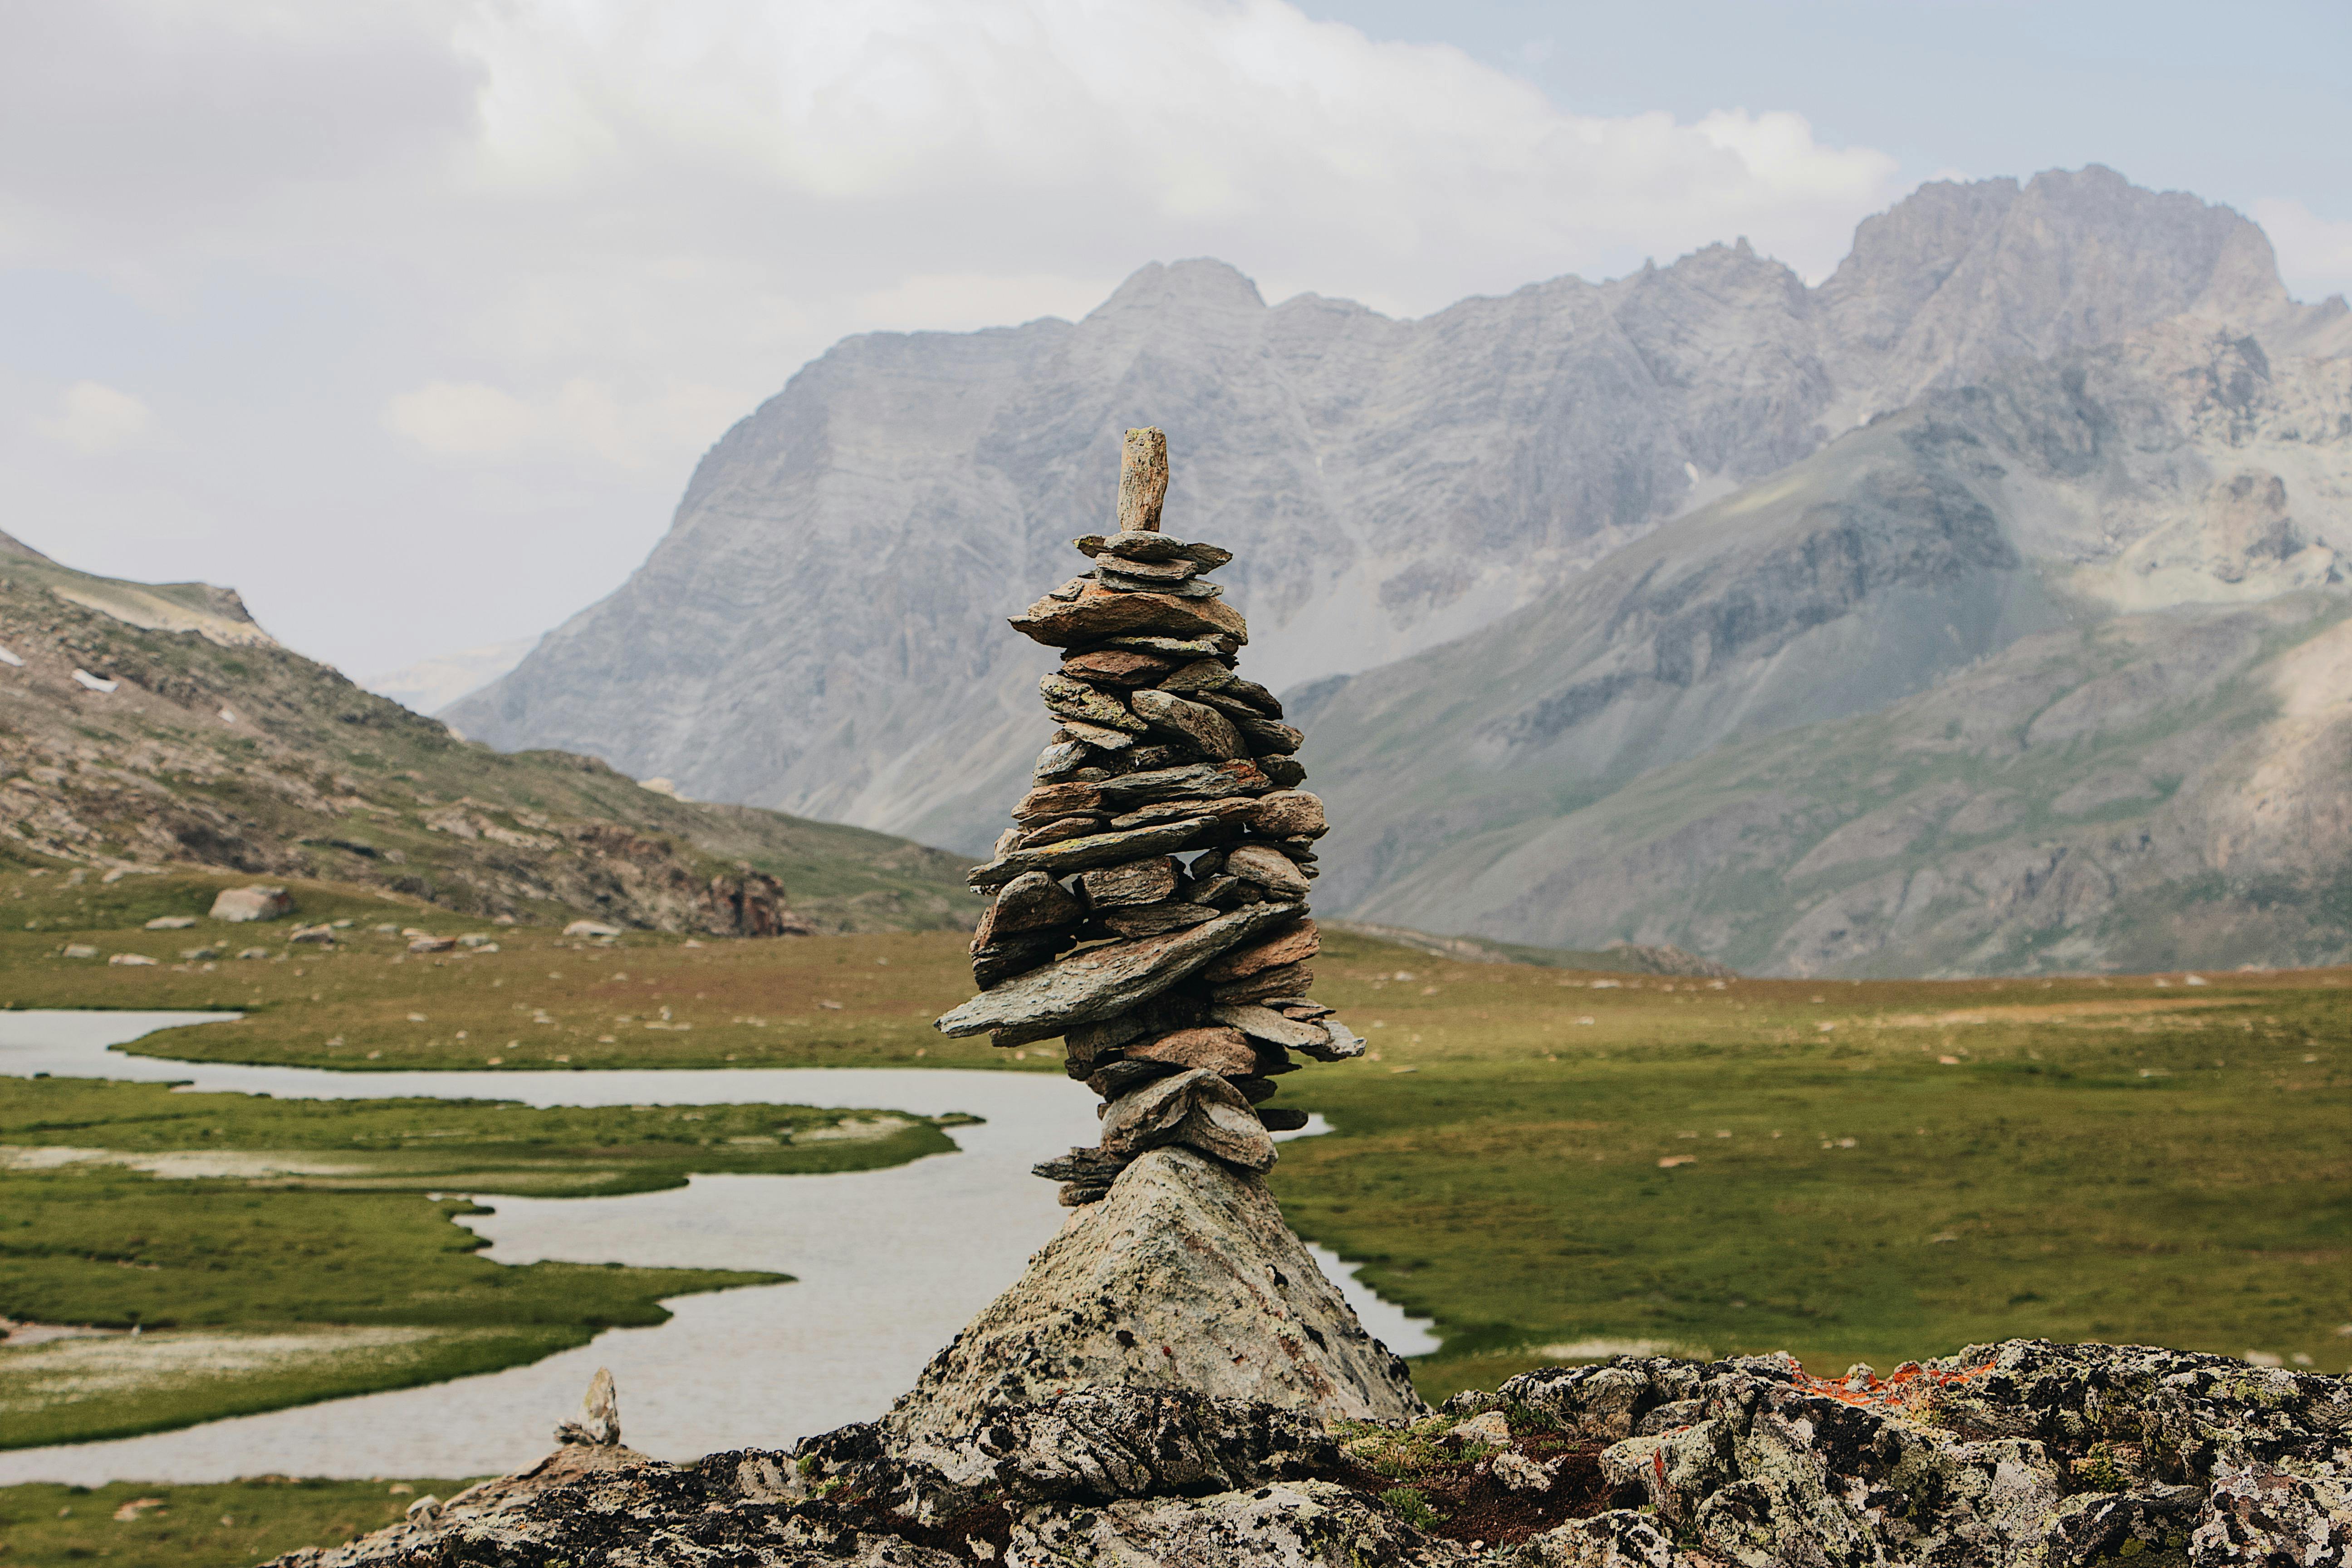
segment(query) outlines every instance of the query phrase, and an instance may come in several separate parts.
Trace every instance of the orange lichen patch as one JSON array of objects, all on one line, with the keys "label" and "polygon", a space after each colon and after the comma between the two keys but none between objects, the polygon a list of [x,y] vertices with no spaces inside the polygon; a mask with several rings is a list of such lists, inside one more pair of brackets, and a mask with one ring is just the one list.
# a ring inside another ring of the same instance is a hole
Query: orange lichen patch
[{"label": "orange lichen patch", "polygon": [[2195,1010],[2246,1005],[2242,999],[2216,997],[2193,999],[2146,998],[1990,1006],[1939,1013],[1895,1015],[1869,1021],[1877,1027],[1937,1027],[1997,1024],[2054,1023],[2183,1014]]},{"label": "orange lichen patch", "polygon": [[1826,1379],[1801,1373],[1792,1381],[1802,1390],[1856,1406],[1906,1405],[1915,1403],[1919,1395],[1974,1378],[1991,1369],[1992,1362],[1955,1372],[1927,1368],[1915,1363],[1905,1363],[1884,1379],[1870,1375],[1864,1389],[1852,1388],[1847,1379]]}]

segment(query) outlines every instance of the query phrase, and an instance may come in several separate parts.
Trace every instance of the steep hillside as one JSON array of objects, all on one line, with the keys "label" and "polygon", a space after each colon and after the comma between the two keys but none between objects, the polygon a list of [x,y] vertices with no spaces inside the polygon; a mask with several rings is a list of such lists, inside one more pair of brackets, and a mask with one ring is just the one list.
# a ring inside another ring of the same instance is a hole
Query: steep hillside
[{"label": "steep hillside", "polygon": [[0,535],[0,857],[62,860],[127,874],[176,861],[268,876],[321,878],[385,889],[487,919],[557,920],[589,913],[633,926],[737,935],[787,930],[931,929],[970,923],[980,905],[961,884],[966,860],[881,834],[743,807],[693,805],[648,791],[594,758],[543,750],[502,756],[276,645],[231,592],[202,584],[142,585],[74,573]]},{"label": "steep hillside", "polygon": [[[1122,427],[1161,425],[1179,455],[1171,523],[1242,552],[1230,592],[1255,631],[1251,660],[1277,687],[1363,670],[1489,627],[1673,517],[1803,458],[1862,420],[2015,359],[2078,351],[2183,315],[2279,346],[2342,331],[2343,311],[2289,302],[2260,230],[2231,212],[2092,170],[1928,188],[1861,227],[1853,255],[1818,289],[1740,242],[1601,285],[1562,278],[1405,322],[1310,295],[1269,309],[1245,278],[1215,261],[1146,267],[1087,318],[967,334],[869,335],[843,342],[728,434],[700,464],[667,536],[622,590],[551,634],[517,670],[449,710],[463,731],[505,748],[550,744],[603,754],[634,775],[668,775],[695,796],[753,801],[981,850],[1040,739],[1029,691],[1046,662],[1000,626],[1110,490]],[[2031,605],[1986,603],[1951,613],[2036,624]],[[1942,668],[1944,655],[1906,653],[1907,664]]]},{"label": "steep hillside", "polygon": [[1574,948],[1619,940],[1682,945],[1750,972],[1866,973],[2338,961],[2352,949],[2352,701],[2343,631],[2348,574],[2331,542],[2352,535],[2352,358],[2267,357],[2255,342],[2186,320],[1927,396],[1769,479],[1665,526],[1541,603],[1454,645],[1303,695],[1308,759],[1333,814],[1325,888],[1356,916]]}]

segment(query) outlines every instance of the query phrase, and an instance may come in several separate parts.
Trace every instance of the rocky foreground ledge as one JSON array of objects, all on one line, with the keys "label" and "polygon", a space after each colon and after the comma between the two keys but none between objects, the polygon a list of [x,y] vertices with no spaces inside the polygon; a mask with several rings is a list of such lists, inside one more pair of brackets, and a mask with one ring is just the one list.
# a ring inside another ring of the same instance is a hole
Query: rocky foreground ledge
[{"label": "rocky foreground ledge", "polygon": [[1873,1378],[1824,1382],[1781,1356],[1702,1363],[1654,1358],[1532,1372],[1413,1424],[1335,1423],[1263,1403],[1132,1386],[1097,1387],[994,1408],[959,1438],[904,1438],[881,1423],[848,1426],[783,1451],[745,1450],[667,1465],[615,1447],[573,1442],[526,1474],[486,1484],[355,1544],[279,1558],[280,1568],[527,1568],[1011,1564],[1389,1565],[1515,1564],[1522,1568],[1698,1568],[1702,1565],[2017,1564],[2342,1565],[2352,1533],[2352,1387],[2337,1377],[2252,1368],[2231,1359],[2143,1348],[2014,1341]]},{"label": "rocky foreground ledge", "polygon": [[1156,1149],[1123,1168],[1102,1200],[1078,1207],[1019,1281],[957,1337],[881,1419],[809,1438],[790,1451],[742,1450],[671,1465],[624,1448],[614,1389],[602,1373],[554,1454],[531,1470],[413,1506],[408,1521],[350,1544],[278,1558],[278,1568],[938,1568],[974,1563],[1269,1568],[1511,1564],[1514,1568],[2064,1567],[2099,1563],[2341,1568],[2352,1536],[2352,1382],[2160,1349],[2016,1341],[1832,1383],[1784,1355],[1712,1362],[1625,1358],[1609,1365],[1541,1369],[1430,1412],[1289,1230],[1262,1181],[1191,1149]]}]

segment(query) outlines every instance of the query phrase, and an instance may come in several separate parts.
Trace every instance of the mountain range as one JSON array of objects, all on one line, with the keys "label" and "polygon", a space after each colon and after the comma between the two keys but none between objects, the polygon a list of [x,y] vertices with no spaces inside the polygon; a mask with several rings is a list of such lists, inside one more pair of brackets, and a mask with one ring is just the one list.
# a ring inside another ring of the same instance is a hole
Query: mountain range
[{"label": "mountain range", "polygon": [[1557,946],[1666,942],[1747,966],[1825,973],[2302,962],[2352,956],[2341,672],[2345,572],[2336,554],[2352,520],[2352,317],[2289,299],[2260,228],[2227,209],[2092,169],[1924,188],[1859,226],[1850,256],[1818,286],[1738,241],[1601,284],[1564,277],[1407,321],[1311,294],[1269,307],[1237,270],[1207,259],[1143,268],[1087,317],[969,333],[873,334],[845,340],[725,435],[698,467],[668,533],[622,589],[551,633],[515,670],[446,710],[459,730],[493,745],[583,751],[701,798],[753,802],[982,852],[1041,741],[1032,691],[1050,659],[1001,623],[1066,572],[1067,539],[1103,525],[1125,426],[1165,427],[1174,463],[1167,526],[1239,553],[1221,579],[1253,628],[1244,672],[1286,694],[1309,737],[1303,756],[1338,825],[1325,849],[1327,902],[1365,919]]}]

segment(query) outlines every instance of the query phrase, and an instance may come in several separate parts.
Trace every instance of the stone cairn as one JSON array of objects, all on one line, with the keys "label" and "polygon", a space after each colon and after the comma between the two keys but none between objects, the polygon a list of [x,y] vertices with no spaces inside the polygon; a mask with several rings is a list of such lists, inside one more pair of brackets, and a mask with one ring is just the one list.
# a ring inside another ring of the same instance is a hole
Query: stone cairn
[{"label": "stone cairn", "polygon": [[1319,941],[1306,901],[1326,816],[1294,755],[1302,739],[1270,692],[1234,673],[1246,624],[1203,576],[1232,561],[1231,552],[1160,531],[1169,471],[1162,431],[1127,431],[1114,533],[1074,541],[1094,567],[1052,591],[1010,624],[1039,643],[1065,650],[1063,666],[1040,682],[1045,710],[1058,726],[990,860],[969,874],[973,887],[996,891],[970,946],[980,994],[936,1021],[950,1037],[990,1032],[1001,1048],[1061,1037],[1069,1073],[1103,1097],[1101,1144],[1034,1167],[1072,1207],[1102,1199],[1118,1173],[1148,1149],[1181,1143],[1248,1172],[1265,1171],[1276,1158],[1270,1132],[1303,1127],[1304,1112],[1267,1107],[1278,1075],[1297,1069],[1292,1050],[1323,1062],[1360,1056],[1364,1043],[1307,994]]}]

